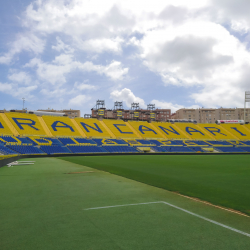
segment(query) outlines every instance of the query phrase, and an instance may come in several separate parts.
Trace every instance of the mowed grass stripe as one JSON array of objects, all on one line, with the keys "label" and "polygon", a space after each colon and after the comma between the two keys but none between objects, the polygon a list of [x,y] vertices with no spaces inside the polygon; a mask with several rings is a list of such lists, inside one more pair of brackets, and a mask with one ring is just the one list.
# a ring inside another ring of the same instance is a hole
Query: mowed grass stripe
[{"label": "mowed grass stripe", "polygon": [[177,192],[188,196],[195,197],[213,204],[237,210],[250,215],[250,155],[187,155],[175,155],[159,155],[155,156],[151,155],[144,156],[111,156],[89,157],[63,157],[61,159],[105,171],[141,182],[168,190]]}]

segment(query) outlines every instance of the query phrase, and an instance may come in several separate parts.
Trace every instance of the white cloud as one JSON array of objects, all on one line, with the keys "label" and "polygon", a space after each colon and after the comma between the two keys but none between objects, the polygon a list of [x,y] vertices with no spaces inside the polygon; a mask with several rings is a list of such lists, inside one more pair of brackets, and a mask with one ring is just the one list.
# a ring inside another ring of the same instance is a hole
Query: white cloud
[{"label": "white cloud", "polygon": [[81,91],[86,90],[94,90],[98,87],[85,83],[86,82],[80,83],[76,82],[74,85],[74,89],[75,87],[76,89]]},{"label": "white cloud", "polygon": [[57,43],[57,44],[52,46],[52,49],[57,50],[55,51],[61,52],[61,51],[65,53],[73,53],[74,51],[74,50],[71,46],[67,45],[58,37],[56,37]]},{"label": "white cloud", "polygon": [[30,75],[26,72],[22,71],[11,71],[11,74],[8,75],[8,79],[14,82],[25,85],[29,85],[31,83],[31,79]]},{"label": "white cloud", "polygon": [[132,103],[139,103],[140,108],[146,108],[146,105],[143,99],[139,97],[136,97],[130,89],[126,88],[125,88],[120,91],[119,90],[115,90],[110,93],[110,98],[114,101],[121,101],[125,102],[127,107],[130,108]]},{"label": "white cloud", "polygon": [[9,64],[15,55],[23,51],[26,51],[31,52],[35,54],[39,54],[43,52],[45,45],[45,41],[39,38],[35,35],[31,33],[28,33],[24,34],[20,34],[18,35],[16,40],[10,44],[10,48],[9,51],[2,56],[0,58],[0,63],[7,64]]},{"label": "white cloud", "polygon": [[78,108],[88,102],[91,98],[91,97],[84,95],[77,95],[77,96],[69,100],[69,106],[77,107]]}]

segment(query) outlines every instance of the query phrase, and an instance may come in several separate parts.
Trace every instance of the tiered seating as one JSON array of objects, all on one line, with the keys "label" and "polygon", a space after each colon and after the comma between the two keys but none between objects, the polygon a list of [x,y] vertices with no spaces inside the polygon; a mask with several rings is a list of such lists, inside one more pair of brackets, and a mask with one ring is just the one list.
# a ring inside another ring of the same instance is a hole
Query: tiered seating
[{"label": "tiered seating", "polygon": [[194,153],[194,151],[187,147],[181,146],[162,146],[163,150],[164,149],[168,152],[185,152]]},{"label": "tiered seating", "polygon": [[163,147],[154,146],[149,147],[156,152],[165,152],[167,151],[162,148]]},{"label": "tiered seating", "polygon": [[63,145],[72,145],[72,144],[76,145],[79,144],[70,138],[60,138],[59,140],[61,141]]},{"label": "tiered seating", "polygon": [[149,140],[145,140],[131,139],[124,139],[125,143],[126,143],[132,146],[154,146],[156,145]]},{"label": "tiered seating", "polygon": [[64,146],[58,139],[54,138],[45,137],[42,139],[48,140],[46,141],[51,141],[51,145],[54,146]]},{"label": "tiered seating", "polygon": [[127,145],[129,144],[124,141],[125,140],[111,139],[93,139],[93,141],[94,141],[99,145],[105,145],[103,146],[108,145]]},{"label": "tiered seating", "polygon": [[196,140],[198,141],[186,140],[182,142],[184,143],[183,144],[190,147],[191,146],[206,146],[211,145],[206,142],[204,141],[200,141]]},{"label": "tiered seating", "polygon": [[135,148],[128,146],[103,146],[103,148],[109,152],[114,153],[134,153],[138,152]]},{"label": "tiered seating", "polygon": [[152,122],[153,126],[157,128],[161,133],[169,139],[188,139],[188,137],[177,127],[174,124],[162,122]]},{"label": "tiered seating", "polygon": [[179,146],[184,145],[182,141],[180,140],[150,140],[152,143],[158,146]]},{"label": "tiered seating", "polygon": [[70,118],[66,117],[45,116],[44,116],[42,117],[46,124],[52,134],[53,135],[59,137],[80,137],[81,135],[77,129],[72,122]]},{"label": "tiered seating", "polygon": [[212,137],[205,131],[201,129],[198,125],[191,123],[175,123],[176,126],[184,132],[187,136],[188,137],[192,138],[190,139],[207,140],[212,139]]},{"label": "tiered seating", "polygon": [[35,114],[31,114],[21,113],[12,112],[8,113],[5,113],[7,117],[12,124],[21,136],[22,135],[26,136],[33,135],[45,135],[46,137],[46,133],[43,128],[38,118]]},{"label": "tiered seating", "polygon": [[204,152],[204,151],[201,147],[195,146],[196,147],[190,146],[192,147],[189,146],[190,149],[195,152]]},{"label": "tiered seating", "polygon": [[250,138],[250,132],[245,126],[238,124],[223,124],[219,125],[221,126],[235,136],[239,139],[244,140],[249,140]]},{"label": "tiered seating", "polygon": [[53,146],[40,146],[40,149],[46,153],[49,154],[55,154],[64,153],[68,154],[71,153],[69,149],[67,147],[63,146],[55,145],[51,145]]},{"label": "tiered seating", "polygon": [[6,147],[8,147],[13,150],[21,154],[43,154],[45,153],[38,148],[33,146],[14,145],[9,145]]},{"label": "tiered seating", "polygon": [[250,152],[250,147],[240,147],[240,149],[245,151],[246,152]]},{"label": "tiered seating", "polygon": [[52,145],[52,141],[44,138],[42,137],[28,137],[29,140],[31,140],[29,141],[35,145],[50,145],[48,146]]},{"label": "tiered seating", "polygon": [[249,145],[250,147],[250,141],[238,141],[241,143],[245,145]]},{"label": "tiered seating", "polygon": [[231,142],[225,141],[208,141],[207,143],[213,146],[233,146],[233,144],[229,143]]},{"label": "tiered seating", "polygon": [[146,139],[147,138],[152,139],[150,138],[155,138],[164,139],[164,137],[158,133],[154,127],[149,123],[148,122],[136,121],[129,121],[129,124],[137,131],[139,135]]},{"label": "tiered seating", "polygon": [[125,138],[138,138],[136,134],[132,131],[128,125],[128,124],[121,120],[103,120],[104,122],[107,126],[112,132],[116,137]]},{"label": "tiered seating", "polygon": [[4,121],[8,119],[6,118],[5,114],[0,114],[0,135],[13,135],[13,133],[9,127],[8,126],[6,122]]},{"label": "tiered seating", "polygon": [[2,142],[6,144],[7,143],[21,143],[21,141],[19,141],[16,137],[12,136],[0,136],[0,142]]},{"label": "tiered seating", "polygon": [[75,120],[80,127],[86,135],[87,137],[100,138],[109,138],[111,137],[107,130],[104,127],[99,120],[95,119],[91,119],[75,118]]},{"label": "tiered seating", "polygon": [[234,140],[238,138],[231,134],[225,129],[220,125],[214,124],[199,124],[199,127],[203,128],[213,139],[220,140]]},{"label": "tiered seating", "polygon": [[68,146],[68,147],[72,152],[73,153],[107,153],[107,152],[103,147],[95,146]]},{"label": "tiered seating", "polygon": [[96,142],[95,141],[91,139],[81,138],[74,138],[74,139],[77,143],[82,144],[88,145],[91,144],[96,145]]},{"label": "tiered seating", "polygon": [[226,152],[231,153],[234,152],[232,153],[238,152],[242,152],[240,153],[245,152],[247,152],[241,149],[243,148],[233,147],[215,147],[215,149],[221,151],[222,152]]},{"label": "tiered seating", "polygon": [[0,153],[6,155],[12,155],[19,154],[17,152],[3,145],[0,145]]}]

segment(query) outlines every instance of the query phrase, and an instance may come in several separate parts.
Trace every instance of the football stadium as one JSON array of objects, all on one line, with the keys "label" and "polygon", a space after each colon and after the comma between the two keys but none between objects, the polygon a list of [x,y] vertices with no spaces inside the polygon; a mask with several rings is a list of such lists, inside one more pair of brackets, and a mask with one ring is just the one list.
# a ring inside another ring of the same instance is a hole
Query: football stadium
[{"label": "football stadium", "polygon": [[205,124],[183,121],[156,122],[115,120],[115,119],[74,118],[13,112],[0,113],[0,130],[1,226],[1,249],[163,249],[250,249],[250,194],[249,181],[250,125],[234,121],[229,123]]}]

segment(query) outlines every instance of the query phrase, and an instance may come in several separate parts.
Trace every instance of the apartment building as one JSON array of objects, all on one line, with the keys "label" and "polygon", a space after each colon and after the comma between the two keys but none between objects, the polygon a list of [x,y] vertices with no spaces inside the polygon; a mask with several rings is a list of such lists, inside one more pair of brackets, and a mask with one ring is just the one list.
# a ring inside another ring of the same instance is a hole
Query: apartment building
[{"label": "apartment building", "polygon": [[[171,113],[171,109],[162,109],[148,110],[144,109],[134,110],[123,110],[125,109],[119,110],[110,110],[103,108],[101,109],[104,110],[104,114],[103,117],[107,119],[117,119],[130,120],[135,119],[134,114],[134,112],[138,112],[139,114],[138,120],[147,121],[151,120],[150,115],[152,113],[156,114],[155,115],[155,120],[158,121],[168,121],[166,120],[170,119]],[[98,116],[98,110],[96,109],[92,109],[92,118],[97,118]],[[117,111],[122,111],[122,116],[120,117],[117,116]]]}]

